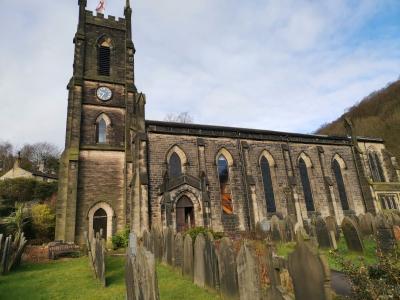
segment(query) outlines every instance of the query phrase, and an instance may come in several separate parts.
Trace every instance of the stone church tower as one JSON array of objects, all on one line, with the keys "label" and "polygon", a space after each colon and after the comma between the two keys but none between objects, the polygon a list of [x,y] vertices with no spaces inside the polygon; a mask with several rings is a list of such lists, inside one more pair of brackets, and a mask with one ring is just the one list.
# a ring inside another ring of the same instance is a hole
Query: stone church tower
[{"label": "stone church tower", "polygon": [[[73,75],[67,87],[69,91],[65,149],[61,159],[59,191],[56,214],[56,239],[83,244],[83,231],[89,231],[89,235],[93,234],[92,228],[97,229],[104,228],[106,238],[128,226],[136,226],[135,230],[139,231],[148,225],[147,202],[142,211],[129,201],[133,195],[140,203],[141,195],[147,195],[147,174],[140,174],[140,165],[145,163],[143,143],[145,126],[144,120],[145,95],[137,92],[134,81],[134,59],[135,49],[132,41],[131,20],[132,11],[128,0],[124,10],[125,18],[105,17],[101,13],[94,16],[92,12],[86,10],[87,0],[79,0],[79,23],[74,39],[75,47],[73,69]],[[130,224],[133,216],[137,223]]]}]

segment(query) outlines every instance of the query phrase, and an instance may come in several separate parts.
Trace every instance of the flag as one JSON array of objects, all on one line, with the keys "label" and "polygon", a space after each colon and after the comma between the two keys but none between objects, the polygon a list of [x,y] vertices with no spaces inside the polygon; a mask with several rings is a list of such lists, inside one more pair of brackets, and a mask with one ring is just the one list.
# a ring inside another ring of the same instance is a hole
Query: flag
[{"label": "flag", "polygon": [[100,0],[98,6],[97,5],[96,11],[97,13],[101,13],[104,14],[105,8],[105,0]]}]

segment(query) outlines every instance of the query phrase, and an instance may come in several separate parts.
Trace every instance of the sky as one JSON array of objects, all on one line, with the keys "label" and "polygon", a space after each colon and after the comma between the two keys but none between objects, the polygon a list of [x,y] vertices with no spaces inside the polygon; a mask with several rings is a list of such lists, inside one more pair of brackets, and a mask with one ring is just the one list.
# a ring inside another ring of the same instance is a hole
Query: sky
[{"label": "sky", "polygon": [[[146,119],[163,120],[168,113],[190,112],[195,123],[306,133],[314,132],[321,124],[334,120],[350,107],[371,93],[398,79],[400,72],[400,0],[275,0],[230,1],[224,0],[131,0],[132,11],[133,37],[136,49],[135,64],[136,87],[147,95]],[[8,141],[19,147],[26,143],[45,141],[64,147],[67,104],[67,83],[71,77],[74,48],[72,41],[77,28],[78,12],[77,0],[0,0],[0,35],[2,39],[0,50],[0,112],[0,141]],[[106,0],[106,14],[122,18],[125,0]],[[98,0],[88,0],[87,10],[95,10]]]}]

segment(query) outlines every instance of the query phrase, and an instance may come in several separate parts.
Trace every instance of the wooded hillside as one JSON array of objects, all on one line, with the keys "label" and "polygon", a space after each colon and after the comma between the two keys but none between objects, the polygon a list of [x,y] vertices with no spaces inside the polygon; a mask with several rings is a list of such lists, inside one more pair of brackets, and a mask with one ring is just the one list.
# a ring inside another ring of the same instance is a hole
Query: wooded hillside
[{"label": "wooded hillside", "polygon": [[345,117],[350,117],[354,125],[357,136],[380,137],[384,139],[387,149],[400,160],[400,79],[384,88],[371,94],[360,102],[352,107],[344,114],[336,120],[330,123],[324,125],[315,132],[319,134],[336,135],[342,136],[345,135],[344,120]]}]

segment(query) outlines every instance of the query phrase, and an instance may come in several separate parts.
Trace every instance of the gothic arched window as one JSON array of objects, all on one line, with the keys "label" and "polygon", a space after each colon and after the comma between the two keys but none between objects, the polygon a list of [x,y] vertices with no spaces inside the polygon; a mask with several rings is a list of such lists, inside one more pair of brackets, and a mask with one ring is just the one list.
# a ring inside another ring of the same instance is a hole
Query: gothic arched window
[{"label": "gothic arched window", "polygon": [[170,178],[179,177],[182,173],[182,167],[181,160],[177,153],[174,152],[170,157],[168,167],[169,165],[169,176]]},{"label": "gothic arched window", "polygon": [[368,154],[369,162],[372,178],[374,182],[384,182],[385,180],[385,178],[383,170],[380,159],[377,153],[375,152],[369,152]]},{"label": "gothic arched window", "polygon": [[224,155],[223,156],[222,154],[218,156],[217,163],[218,174],[220,186],[221,199],[222,203],[222,208],[225,214],[232,214],[233,212],[232,196],[231,195],[229,180],[229,165],[227,160]]},{"label": "gothic arched window", "polygon": [[270,165],[266,157],[262,156],[260,163],[261,170],[263,181],[264,190],[266,202],[267,210],[267,212],[276,212],[276,207],[273,188],[271,174]]},{"label": "gothic arched window", "polygon": [[100,118],[97,123],[96,126],[96,139],[97,143],[106,143],[106,137],[107,125],[105,120],[103,119],[105,118]]},{"label": "gothic arched window", "polygon": [[98,74],[104,76],[110,76],[110,72],[111,52],[111,39],[106,37],[104,37],[100,39],[98,46]]},{"label": "gothic arched window", "polygon": [[303,189],[303,192],[305,200],[307,211],[315,211],[314,206],[309,177],[308,173],[307,166],[303,158],[300,158],[299,163],[299,168],[301,181]]},{"label": "gothic arched window", "polygon": [[333,171],[336,181],[339,194],[339,196],[343,211],[344,210],[349,210],[349,206],[344,183],[342,171],[341,167],[338,161],[335,158],[332,163],[332,167]]}]

